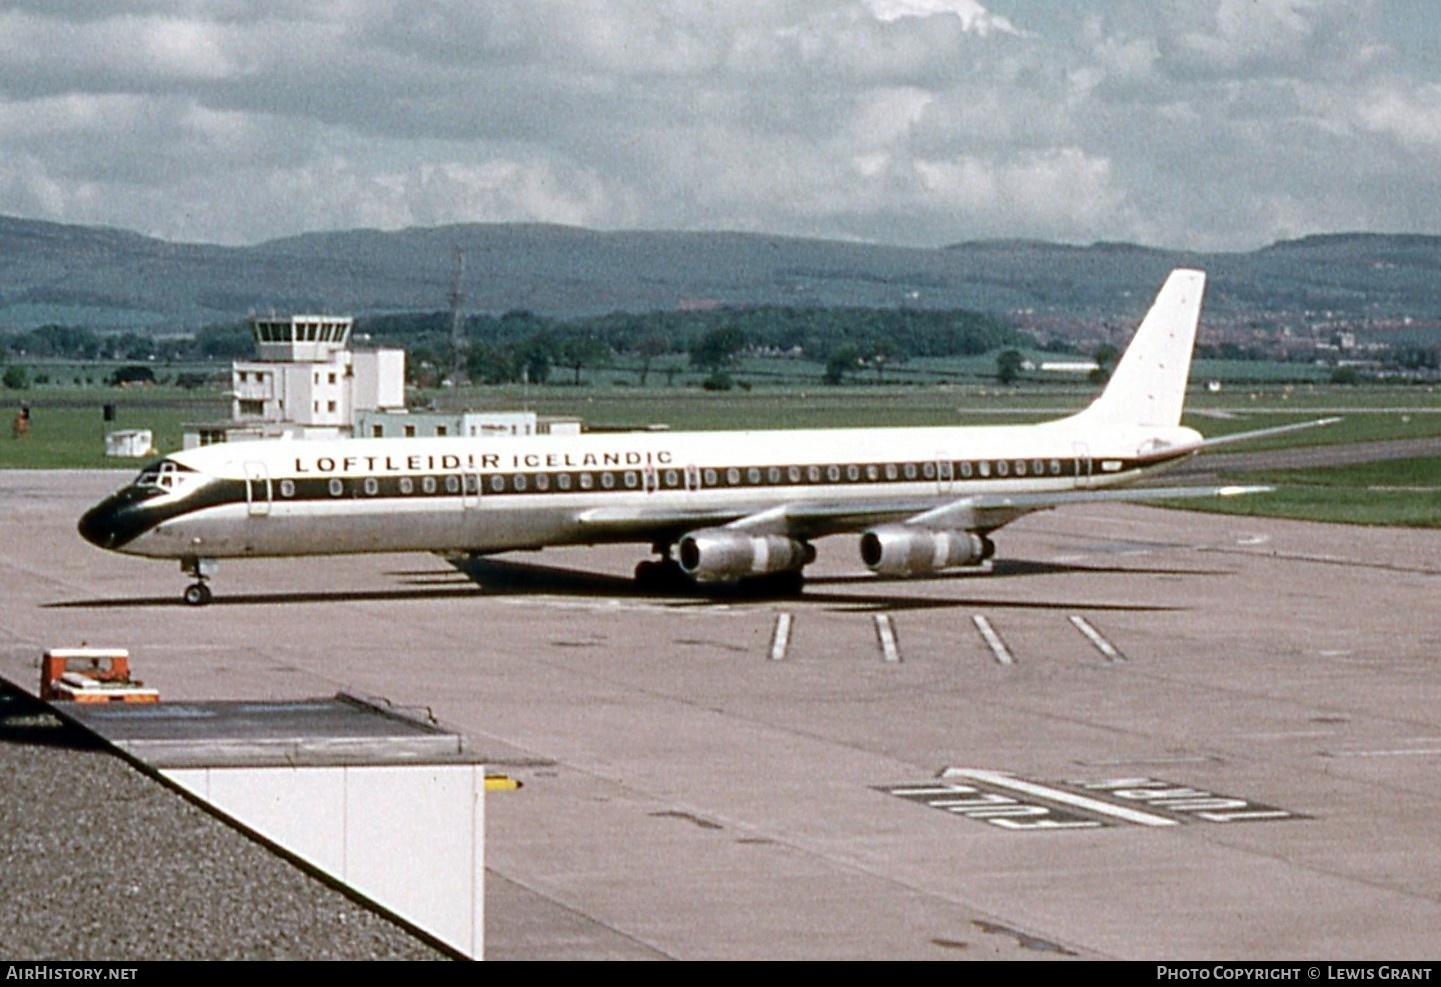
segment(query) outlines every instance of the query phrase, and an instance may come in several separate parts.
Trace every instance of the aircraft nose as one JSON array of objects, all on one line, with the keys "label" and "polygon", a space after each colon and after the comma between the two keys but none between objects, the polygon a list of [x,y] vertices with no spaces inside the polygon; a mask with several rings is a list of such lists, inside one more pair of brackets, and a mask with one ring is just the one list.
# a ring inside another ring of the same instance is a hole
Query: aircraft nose
[{"label": "aircraft nose", "polygon": [[120,550],[160,520],[145,505],[146,497],[132,488],[127,488],[109,497],[86,512],[77,523],[78,531],[85,540],[103,549]]},{"label": "aircraft nose", "polygon": [[101,548],[109,549],[114,547],[117,535],[116,510],[112,500],[107,500],[87,511],[81,518],[78,524],[78,531],[85,540]]}]

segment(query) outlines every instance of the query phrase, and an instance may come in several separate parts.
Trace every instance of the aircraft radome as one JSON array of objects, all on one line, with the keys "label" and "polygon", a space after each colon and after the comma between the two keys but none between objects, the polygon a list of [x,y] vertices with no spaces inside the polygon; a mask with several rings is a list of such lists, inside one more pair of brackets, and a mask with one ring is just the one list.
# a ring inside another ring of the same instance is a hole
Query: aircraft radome
[{"label": "aircraft radome", "polygon": [[1100,396],[1081,412],[1046,423],[1002,426],[593,434],[515,438],[355,439],[218,444],[171,454],[145,467],[134,481],[83,514],[79,533],[102,549],[178,561],[194,581],[183,593],[186,603],[205,604],[217,559],[409,551],[482,555],[563,545],[647,542],[661,558],[637,565],[637,581],[658,587],[678,577],[705,585],[763,578],[777,591],[799,591],[802,569],[815,558],[814,540],[836,533],[858,532],[861,559],[872,571],[889,576],[920,575],[981,563],[993,555],[992,532],[1028,512],[1079,502],[1223,496],[1265,488],[1129,486],[1209,445],[1320,424],[1312,422],[1209,440],[1180,422],[1206,276],[1199,270],[1172,271]]}]

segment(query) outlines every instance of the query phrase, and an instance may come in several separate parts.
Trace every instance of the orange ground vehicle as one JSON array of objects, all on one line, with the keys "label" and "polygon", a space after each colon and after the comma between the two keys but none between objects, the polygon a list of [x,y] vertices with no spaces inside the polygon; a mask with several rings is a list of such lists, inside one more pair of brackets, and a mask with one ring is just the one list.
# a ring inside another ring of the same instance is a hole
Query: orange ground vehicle
[{"label": "orange ground vehicle", "polygon": [[40,698],[49,701],[57,700],[90,703],[124,702],[133,703],[154,703],[159,701],[159,692],[130,677],[129,654],[127,649],[79,647],[47,649],[42,662],[40,689]]}]

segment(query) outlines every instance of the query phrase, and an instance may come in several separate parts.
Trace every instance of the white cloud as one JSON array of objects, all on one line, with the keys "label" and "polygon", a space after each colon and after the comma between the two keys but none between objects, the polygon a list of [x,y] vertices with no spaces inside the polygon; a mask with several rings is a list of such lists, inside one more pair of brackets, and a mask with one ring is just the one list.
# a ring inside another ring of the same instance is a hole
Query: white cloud
[{"label": "white cloud", "polygon": [[1357,119],[1362,128],[1368,132],[1389,137],[1414,150],[1433,153],[1441,148],[1441,85],[1434,84],[1403,90],[1382,90],[1369,92],[1357,108]]},{"label": "white cloud", "polygon": [[914,166],[925,194],[935,206],[948,207],[960,214],[983,217],[991,228],[1005,222],[1015,223],[1019,235],[1034,235],[1032,231],[1056,227],[1058,221],[1069,227],[1064,235],[1072,238],[1078,231],[1107,228],[1124,205],[1124,199],[1113,186],[1109,162],[1091,156],[1077,148],[1064,147],[1043,152],[1023,154],[999,162],[970,157],[941,161],[918,160]]},{"label": "white cloud", "polygon": [[1015,33],[1015,28],[1006,18],[995,15],[976,0],[861,0],[877,19],[888,22],[908,18],[925,18],[937,16],[953,16],[959,19],[967,30],[983,35],[996,31]]},{"label": "white cloud", "polygon": [[[1369,0],[1107,0],[1077,8],[1036,0],[958,0],[587,0],[249,2],[245,0],[120,0],[105,5],[14,0],[0,12],[0,212],[127,226],[179,238],[242,242],[309,229],[531,219],[599,226],[731,228],[934,243],[984,236],[1129,239],[1174,246],[1253,246],[1274,237],[1362,223],[1441,228],[1441,179],[1428,164],[1441,140],[1441,73],[1424,44],[1396,45],[1392,10]],[[1437,19],[1410,21],[1407,38]]]}]

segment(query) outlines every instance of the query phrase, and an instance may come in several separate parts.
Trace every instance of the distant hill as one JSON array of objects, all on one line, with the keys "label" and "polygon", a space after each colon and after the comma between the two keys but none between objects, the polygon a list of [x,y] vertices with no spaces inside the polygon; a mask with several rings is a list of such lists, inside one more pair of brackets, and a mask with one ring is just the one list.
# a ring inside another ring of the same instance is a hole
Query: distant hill
[{"label": "distant hill", "polygon": [[169,242],[118,230],[0,217],[0,330],[31,328],[48,323],[170,332],[234,320],[253,313],[313,310],[354,315],[447,309],[455,250],[464,251],[466,310],[498,313],[518,309],[557,316],[698,306],[763,304],[976,309],[1078,318],[1130,318],[1142,311],[1169,268],[1194,264],[1211,272],[1206,312],[1213,317],[1263,313],[1329,312],[1345,317],[1441,319],[1441,237],[1344,234],[1309,237],[1243,253],[1184,253],[1109,242],[1082,247],[1027,241],[984,241],[927,249],[737,233],[605,232],[547,225],[473,224],[385,232],[364,230],[306,234],[239,248]]}]

